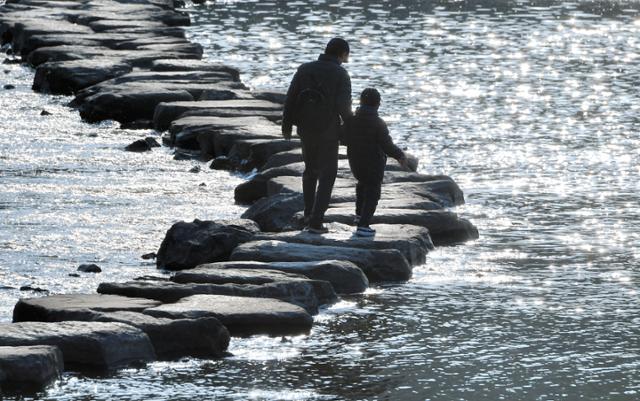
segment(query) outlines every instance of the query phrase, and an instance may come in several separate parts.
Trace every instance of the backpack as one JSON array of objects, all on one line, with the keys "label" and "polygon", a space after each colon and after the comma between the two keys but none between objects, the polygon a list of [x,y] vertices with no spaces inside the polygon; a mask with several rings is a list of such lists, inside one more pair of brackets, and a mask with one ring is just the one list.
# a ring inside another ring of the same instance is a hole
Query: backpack
[{"label": "backpack", "polygon": [[296,101],[296,112],[295,118],[298,128],[307,133],[322,133],[328,129],[333,118],[329,101],[323,90],[322,85],[314,80],[314,86],[303,89],[298,95]]}]

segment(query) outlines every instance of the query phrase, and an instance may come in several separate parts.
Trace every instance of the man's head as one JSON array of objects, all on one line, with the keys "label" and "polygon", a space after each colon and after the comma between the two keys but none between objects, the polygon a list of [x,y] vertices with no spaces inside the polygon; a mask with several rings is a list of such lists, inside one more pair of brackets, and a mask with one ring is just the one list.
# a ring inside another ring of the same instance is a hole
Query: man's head
[{"label": "man's head", "polygon": [[327,44],[325,50],[325,54],[333,56],[338,58],[341,63],[347,63],[349,58],[350,49],[347,41],[341,38],[332,38]]},{"label": "man's head", "polygon": [[381,96],[378,90],[374,88],[367,88],[362,91],[360,98],[360,106],[369,106],[377,108],[380,106],[381,100]]}]

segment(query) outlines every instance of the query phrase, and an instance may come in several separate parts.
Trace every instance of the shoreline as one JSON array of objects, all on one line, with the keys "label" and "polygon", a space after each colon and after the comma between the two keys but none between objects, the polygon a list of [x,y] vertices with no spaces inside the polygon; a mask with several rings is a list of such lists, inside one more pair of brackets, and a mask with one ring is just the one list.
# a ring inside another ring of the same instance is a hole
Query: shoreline
[{"label": "shoreline", "polygon": [[[81,116],[91,123],[112,118],[129,128],[157,127],[159,131],[169,130],[168,143],[178,149],[177,157],[197,157],[219,167],[248,171],[257,169],[259,173],[236,189],[236,202],[250,205],[240,221],[179,223],[170,229],[158,253],[158,267],[180,271],[169,281],[143,281],[124,283],[106,283],[94,294],[37,298],[20,301],[14,321],[44,321],[57,329],[68,320],[102,322],[110,336],[126,330],[150,351],[143,355],[119,355],[108,366],[180,356],[221,357],[231,335],[299,333],[310,330],[317,307],[335,302],[340,294],[357,293],[367,288],[368,282],[404,281],[410,277],[412,265],[423,263],[434,244],[451,244],[477,238],[477,230],[471,223],[444,209],[464,203],[462,192],[450,177],[403,173],[391,163],[385,187],[386,194],[378,218],[379,235],[375,240],[363,241],[351,239],[349,203],[353,202],[352,185],[346,166],[342,163],[328,220],[332,222],[332,234],[319,237],[299,233],[301,156],[298,142],[281,140],[278,122],[282,97],[272,93],[251,94],[239,80],[239,73],[231,67],[201,63],[202,48],[188,42],[172,24],[185,23],[184,16],[176,15],[166,0],[118,4],[146,10],[140,15],[147,18],[146,31],[128,20],[94,19],[104,11],[62,8],[45,16],[57,15],[89,23],[77,26],[45,25],[25,19],[22,24],[0,17],[0,32],[6,40],[9,33],[15,47],[36,69],[34,88],[55,93],[74,93]],[[183,333],[196,327],[206,327],[207,334],[193,340],[194,348],[186,349],[163,343],[157,333]],[[55,341],[41,338],[25,340],[3,333],[13,331],[10,324],[0,329],[0,339],[12,338],[10,345],[28,345]],[[58,344],[65,362],[84,364],[69,353],[69,343]],[[60,38],[66,36],[85,45],[65,44]],[[214,301],[224,306],[213,310],[207,306]],[[149,151],[152,145],[139,143],[140,150]],[[142,308],[131,300],[148,300]],[[213,341],[217,344],[213,349],[200,344]],[[176,57],[172,60],[158,59],[159,55]],[[43,10],[32,7],[42,19]],[[103,304],[111,302],[111,307],[106,311]],[[98,53],[95,46],[105,47]]]}]

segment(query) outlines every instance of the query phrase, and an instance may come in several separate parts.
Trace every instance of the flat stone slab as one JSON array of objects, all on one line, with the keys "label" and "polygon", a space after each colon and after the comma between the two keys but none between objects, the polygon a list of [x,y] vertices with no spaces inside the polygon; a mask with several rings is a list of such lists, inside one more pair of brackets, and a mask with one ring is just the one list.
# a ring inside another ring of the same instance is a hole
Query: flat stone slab
[{"label": "flat stone slab", "polygon": [[420,226],[410,225],[398,225],[380,224],[371,226],[376,230],[376,236],[367,238],[355,236],[355,227],[351,225],[335,223],[328,225],[329,233],[320,235],[311,233],[307,231],[291,231],[276,233],[258,233],[253,240],[273,240],[301,244],[381,250],[386,249],[396,249],[402,253],[412,266],[425,263],[427,252],[434,248],[428,229]]},{"label": "flat stone slab", "polygon": [[118,59],[102,58],[95,59],[66,61],[41,64],[36,70],[33,87],[34,91],[56,94],[62,94],[69,95],[87,87],[114,77],[125,74],[131,70],[132,66]]},{"label": "flat stone slab", "polygon": [[[472,223],[465,219],[458,217],[455,213],[445,210],[423,210],[401,209],[378,209],[373,217],[371,221],[374,225],[378,224],[401,225],[415,225],[427,228],[435,245],[447,245],[459,243],[479,238],[479,234],[477,229]],[[354,212],[355,208],[329,208],[325,215],[325,222],[339,222],[344,224],[348,224],[353,221]],[[301,228],[302,224],[297,225]]]},{"label": "flat stone slab", "polygon": [[256,241],[243,244],[234,250],[231,256],[232,261],[292,262],[309,261],[320,261],[331,259],[349,261],[361,268],[371,282],[394,281],[405,281],[411,277],[411,266],[405,257],[398,251],[394,249],[377,250],[332,246],[322,246],[276,241]]},{"label": "flat stone slab", "polygon": [[69,322],[25,322],[0,324],[0,346],[20,346],[43,345],[57,346],[62,352],[66,369],[111,369],[135,363],[142,363],[155,360],[155,353],[148,336],[140,330],[131,326],[119,323],[85,322],[71,321]]},{"label": "flat stone slab", "polygon": [[74,320],[98,322],[120,322],[138,328],[147,334],[155,350],[157,357],[164,360],[175,359],[185,357],[210,358],[218,358],[224,356],[229,344],[229,332],[220,321],[212,317],[193,319],[176,319],[158,318],[137,312],[107,312],[103,313],[91,312],[79,312],[74,316]]},{"label": "flat stone slab", "polygon": [[173,319],[188,318],[215,317],[227,327],[232,335],[269,334],[273,335],[294,334],[308,332],[311,328],[313,321],[312,317],[302,308],[293,304],[270,298],[253,298],[218,295],[196,295],[182,299],[175,303],[148,309],[143,313],[153,316]]},{"label": "flat stone slab", "polygon": [[61,351],[56,346],[0,346],[0,385],[3,389],[28,390],[36,391],[42,389],[55,380],[60,377],[64,369],[63,356]]},{"label": "flat stone slab", "polygon": [[159,302],[147,299],[134,298],[112,295],[88,294],[70,294],[68,295],[54,295],[36,298],[26,298],[20,299],[14,308],[13,317],[13,322],[30,321],[36,321],[53,322],[67,320],[72,320],[67,317],[79,311],[88,311],[90,310],[102,312],[127,311],[141,311],[145,309],[159,305]]},{"label": "flat stone slab", "polygon": [[159,59],[152,62],[150,69],[153,71],[218,71],[225,72],[231,75],[235,81],[240,81],[240,71],[234,67],[221,64],[211,63],[202,60],[182,59]]},{"label": "flat stone slab", "polygon": [[337,301],[337,296],[330,283],[318,280],[300,279],[289,279],[285,281],[280,281],[258,285],[250,284],[221,284],[133,281],[121,283],[101,283],[98,288],[98,292],[102,294],[111,294],[152,299],[167,303],[175,302],[183,298],[198,294],[215,295],[223,295],[247,297],[272,298],[294,303],[301,306],[311,313],[316,314],[319,306]]},{"label": "flat stone slab", "polygon": [[202,221],[197,219],[192,222],[177,222],[167,232],[157,253],[156,263],[158,268],[173,270],[189,269],[201,264],[228,260],[229,255],[235,247],[241,243],[249,241],[259,231],[259,227],[253,221],[245,219],[214,221]]},{"label": "flat stone slab", "polygon": [[261,111],[282,111],[282,105],[264,100],[250,99],[241,99],[243,100],[221,101],[176,102],[166,103],[159,104],[154,114],[154,127],[158,130],[163,131],[169,128],[172,122],[177,119],[186,112],[195,113],[202,116],[218,116],[219,110],[237,110],[252,111],[258,113]]},{"label": "flat stone slab", "polygon": [[205,264],[192,269],[175,273],[171,279],[171,281],[178,283],[230,284],[245,284],[260,285],[270,283],[294,280],[307,280],[307,277],[299,274],[283,272],[277,270],[255,269],[234,269],[230,268],[224,269],[212,269],[208,267],[213,264]]},{"label": "flat stone slab", "polygon": [[244,262],[240,261],[226,262],[220,262],[201,265],[192,270],[177,273],[173,278],[178,278],[179,275],[192,273],[206,276],[211,275],[216,278],[220,271],[231,270],[234,272],[245,269],[251,271],[261,270],[270,272],[275,271],[280,271],[304,276],[310,279],[330,282],[337,294],[352,294],[364,292],[368,287],[369,282],[366,276],[359,267],[351,262],[334,260],[325,260],[327,261],[309,262],[273,262],[269,263],[252,261]]}]

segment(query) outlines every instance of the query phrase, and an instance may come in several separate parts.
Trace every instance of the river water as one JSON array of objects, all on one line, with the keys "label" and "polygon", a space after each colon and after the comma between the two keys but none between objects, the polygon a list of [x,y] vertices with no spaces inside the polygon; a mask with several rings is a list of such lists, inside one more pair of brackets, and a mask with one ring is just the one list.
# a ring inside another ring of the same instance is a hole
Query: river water
[{"label": "river water", "polygon": [[[468,204],[456,210],[479,226],[481,238],[473,243],[434,250],[408,284],[379,286],[360,296],[347,299],[318,315],[311,335],[284,339],[261,337],[232,340],[232,357],[217,361],[186,360],[121,371],[113,376],[88,378],[71,374],[38,398],[53,400],[191,400],[196,399],[335,400],[634,400],[640,398],[640,253],[639,164],[640,4],[636,2],[521,2],[503,1],[441,2],[316,0],[312,2],[258,1],[221,1],[188,8],[194,20],[188,35],[204,46],[207,59],[241,67],[244,82],[259,90],[285,90],[297,64],[314,59],[331,36],[342,36],[351,41],[350,71],[355,95],[366,86],[378,87],[384,96],[381,111],[396,142],[422,159],[421,173],[452,175],[464,190]],[[70,99],[36,95],[29,90],[32,72],[20,66],[3,65],[2,83],[15,83],[16,90],[0,92],[0,116],[4,130],[0,140],[0,278],[0,320],[8,320],[17,297],[34,294],[17,289],[25,284],[55,293],[93,291],[100,280],[124,280],[142,274],[160,274],[139,255],[155,250],[172,221],[236,217],[243,209],[232,205],[232,189],[243,178],[203,168],[199,174],[188,172],[195,162],[173,160],[170,150],[164,148],[142,155],[122,152],[123,145],[154,132],[122,131],[110,123],[88,126],[63,106]],[[95,262],[106,270],[100,276],[69,277],[79,263]],[[44,107],[54,115],[39,116]]]}]

